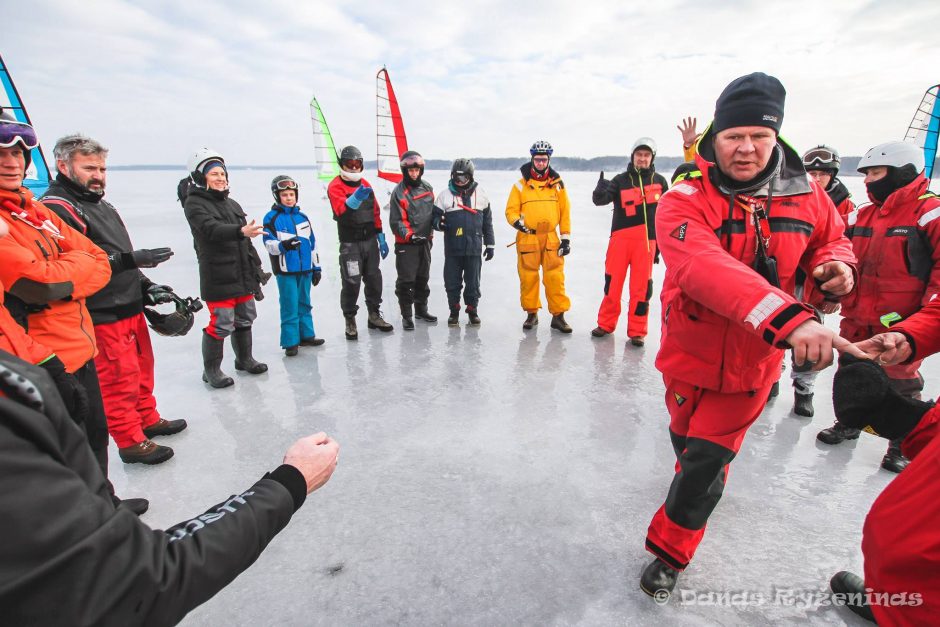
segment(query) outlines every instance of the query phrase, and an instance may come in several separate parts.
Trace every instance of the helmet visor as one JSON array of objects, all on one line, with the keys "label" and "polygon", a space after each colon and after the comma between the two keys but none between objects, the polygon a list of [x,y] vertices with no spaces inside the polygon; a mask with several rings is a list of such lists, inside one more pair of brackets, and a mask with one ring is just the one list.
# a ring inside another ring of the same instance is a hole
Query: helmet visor
[{"label": "helmet visor", "polygon": [[363,170],[363,159],[343,159],[340,161],[340,165],[343,170],[350,172],[359,172]]},{"label": "helmet visor", "polygon": [[401,160],[400,167],[407,169],[414,167],[422,167],[426,164],[423,159],[420,155],[409,155]]},{"label": "helmet visor", "polygon": [[0,147],[7,148],[11,147],[18,142],[22,143],[25,148],[30,150],[38,146],[38,139],[34,130],[30,125],[21,122],[9,120],[0,120]]},{"label": "helmet visor", "polygon": [[803,157],[803,164],[806,169],[837,169],[836,162],[836,157],[832,151],[824,148],[816,148],[806,153]]},{"label": "helmet visor", "polygon": [[453,180],[456,185],[462,187],[467,185],[470,183],[471,177],[468,173],[464,172],[456,172],[453,176]]}]

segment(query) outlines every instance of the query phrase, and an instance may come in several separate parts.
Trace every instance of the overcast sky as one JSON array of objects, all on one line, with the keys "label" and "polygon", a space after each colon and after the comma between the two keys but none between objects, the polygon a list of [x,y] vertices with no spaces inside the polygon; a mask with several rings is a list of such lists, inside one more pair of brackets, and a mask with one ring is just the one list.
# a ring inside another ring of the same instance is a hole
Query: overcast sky
[{"label": "overcast sky", "polygon": [[41,136],[49,147],[59,135],[79,130],[111,147],[110,164],[183,164],[194,149],[205,144],[222,152],[231,164],[313,164],[313,147],[308,102],[316,94],[339,147],[354,142],[369,159],[375,155],[375,73],[386,64],[400,101],[410,145],[428,158],[521,156],[536,138],[552,141],[558,155],[588,157],[627,153],[636,136],[652,135],[664,155],[680,155],[680,138],[675,126],[683,115],[697,115],[701,128],[711,117],[718,92],[733,78],[759,69],[780,78],[788,92],[783,134],[800,149],[830,142],[846,155],[859,155],[876,143],[901,138],[925,89],[940,81],[937,25],[940,21],[940,2],[933,0],[863,2],[665,1],[634,3],[614,1],[432,2],[219,1],[7,0],[0,49]]}]

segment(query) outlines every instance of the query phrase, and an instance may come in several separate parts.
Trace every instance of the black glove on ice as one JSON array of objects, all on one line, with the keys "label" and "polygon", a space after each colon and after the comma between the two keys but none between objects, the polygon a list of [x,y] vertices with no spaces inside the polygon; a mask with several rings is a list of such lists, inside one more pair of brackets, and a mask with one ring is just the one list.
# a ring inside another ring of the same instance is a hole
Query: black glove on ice
[{"label": "black glove on ice", "polygon": [[280,241],[285,250],[295,250],[301,247],[301,242],[298,237],[294,236],[289,239]]},{"label": "black glove on ice", "polygon": [[916,426],[922,417],[935,404],[902,396],[891,386],[889,378],[881,366],[870,360],[861,360],[844,353],[839,360],[839,368],[833,379],[833,399],[835,414],[839,422],[846,426],[866,431],[890,440],[903,438]]},{"label": "black glove on ice", "polygon": [[87,391],[74,375],[66,372],[63,362],[55,355],[39,365],[49,373],[59,393],[70,416],[76,424],[82,424],[87,418],[90,412],[90,406]]},{"label": "black glove on ice", "polygon": [[558,250],[558,256],[562,257],[566,256],[571,253],[570,240],[567,238],[562,238]]},{"label": "black glove on ice", "polygon": [[126,268],[152,268],[168,260],[174,254],[171,249],[167,247],[162,248],[148,249],[140,249],[121,254],[121,261]]},{"label": "black glove on ice", "polygon": [[317,286],[320,282],[322,277],[322,272],[319,270],[314,270],[313,273],[312,278],[312,282],[313,286]]},{"label": "black glove on ice", "polygon": [[172,288],[166,285],[151,284],[146,289],[144,295],[144,305],[156,305],[166,303],[173,301],[174,294]]},{"label": "black glove on ice", "polygon": [[487,261],[493,259],[494,255],[494,247],[490,246],[487,246],[484,251],[484,260]]}]

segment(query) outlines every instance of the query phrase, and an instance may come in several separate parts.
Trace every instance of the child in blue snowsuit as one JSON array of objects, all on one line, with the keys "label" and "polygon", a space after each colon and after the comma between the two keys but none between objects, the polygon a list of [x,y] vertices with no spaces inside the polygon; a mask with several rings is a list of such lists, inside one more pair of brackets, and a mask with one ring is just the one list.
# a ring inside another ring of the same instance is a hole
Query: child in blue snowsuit
[{"label": "child in blue snowsuit", "polygon": [[314,233],[310,221],[297,204],[299,196],[299,186],[291,177],[282,175],[274,178],[271,185],[271,190],[276,202],[265,216],[263,222],[264,228],[263,241],[271,260],[279,291],[281,328],[280,344],[288,357],[297,355],[299,346],[320,346],[326,341],[316,337],[311,312],[311,283],[314,287],[321,281],[321,271]]}]

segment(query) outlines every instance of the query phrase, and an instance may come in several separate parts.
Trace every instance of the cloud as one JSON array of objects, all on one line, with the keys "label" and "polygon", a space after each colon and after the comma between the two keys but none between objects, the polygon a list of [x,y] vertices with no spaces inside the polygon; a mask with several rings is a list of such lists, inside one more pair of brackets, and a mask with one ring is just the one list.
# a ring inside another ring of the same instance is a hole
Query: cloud
[{"label": "cloud", "polygon": [[780,77],[789,92],[784,132],[798,147],[826,141],[853,155],[887,139],[901,138],[921,95],[935,78],[922,68],[937,54],[928,25],[940,19],[940,4],[913,0],[900,8],[889,3],[738,2],[713,4],[679,0],[635,7],[614,1],[515,3],[338,3],[185,1],[139,4],[125,0],[101,0],[91,4],[44,0],[15,4],[7,10],[3,53],[40,133],[48,140],[79,129],[109,144],[113,163],[183,163],[191,150],[205,144],[222,151],[234,164],[313,163],[308,101],[317,95],[338,144],[356,143],[368,157],[375,149],[375,72],[387,64],[402,106],[411,145],[431,158],[522,155],[536,138],[552,140],[560,154],[585,157],[625,153],[637,135],[656,137],[663,154],[680,154],[677,122],[685,115],[696,115],[702,125],[710,118],[716,96],[729,80],[760,69]]}]

